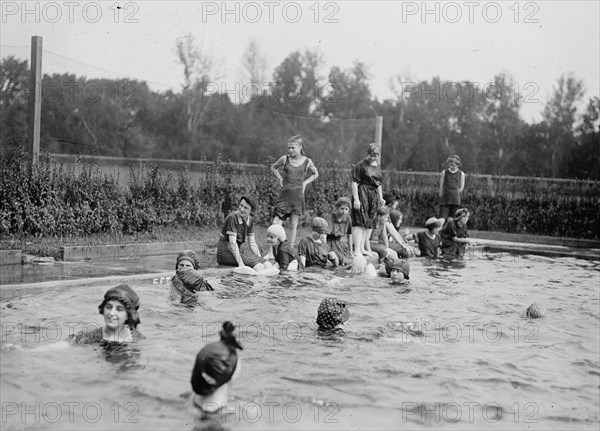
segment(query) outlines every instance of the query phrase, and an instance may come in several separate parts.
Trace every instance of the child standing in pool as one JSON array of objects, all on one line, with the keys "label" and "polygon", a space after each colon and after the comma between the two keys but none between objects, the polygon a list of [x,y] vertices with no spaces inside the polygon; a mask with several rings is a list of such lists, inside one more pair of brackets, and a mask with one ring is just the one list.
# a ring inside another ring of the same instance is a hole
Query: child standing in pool
[{"label": "child standing in pool", "polygon": [[441,240],[439,232],[443,224],[443,220],[432,217],[427,220],[425,224],[426,230],[418,233],[412,234],[410,239],[413,239],[417,244],[419,248],[421,257],[436,258],[439,256],[439,249]]},{"label": "child standing in pool", "polygon": [[[312,160],[305,156],[303,149],[304,147],[304,138],[300,135],[295,135],[288,139],[288,155],[283,156],[272,165],[271,169],[282,187],[281,192],[275,204],[274,213],[273,224],[282,224],[285,219],[289,217],[291,221],[290,245],[294,248],[296,239],[297,227],[299,218],[304,212],[304,194],[306,186],[318,178],[318,172]],[[310,176],[306,177],[309,172]]]},{"label": "child standing in pool", "polygon": [[461,162],[458,155],[453,155],[447,158],[447,169],[441,172],[439,194],[440,198],[439,217],[445,220],[447,217],[454,217],[461,204],[461,195],[464,189],[465,181],[465,177],[464,172],[459,169]]},{"label": "child standing in pool", "polygon": [[199,262],[197,254],[192,250],[183,250],[178,255],[176,263],[176,274],[171,278],[170,299],[175,302],[193,306],[197,303],[198,295],[198,291],[213,291],[212,286],[205,280],[198,270],[199,268]]},{"label": "child standing in pool", "polygon": [[456,213],[455,218],[449,218],[439,234],[441,239],[441,250],[442,256],[451,257],[460,257],[464,255],[466,246],[472,242],[467,237],[467,229],[466,225],[468,221],[470,214],[467,208],[461,208]]}]

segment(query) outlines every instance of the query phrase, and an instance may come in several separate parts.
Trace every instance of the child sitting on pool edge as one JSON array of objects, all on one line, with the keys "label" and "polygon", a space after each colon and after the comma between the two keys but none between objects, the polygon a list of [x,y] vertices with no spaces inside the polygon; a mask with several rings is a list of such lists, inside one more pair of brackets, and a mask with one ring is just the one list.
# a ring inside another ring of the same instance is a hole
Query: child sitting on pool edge
[{"label": "child sitting on pool edge", "polygon": [[176,273],[171,279],[170,300],[187,305],[196,305],[199,291],[213,291],[212,286],[206,281],[198,271],[199,267],[199,263],[197,255],[193,250],[183,250],[178,255],[176,263]]}]

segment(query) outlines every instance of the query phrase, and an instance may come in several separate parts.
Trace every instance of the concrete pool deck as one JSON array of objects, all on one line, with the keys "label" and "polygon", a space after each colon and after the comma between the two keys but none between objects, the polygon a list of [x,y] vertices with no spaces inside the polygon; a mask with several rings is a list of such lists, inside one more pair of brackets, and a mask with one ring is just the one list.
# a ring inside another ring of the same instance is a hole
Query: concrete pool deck
[{"label": "concrete pool deck", "polygon": [[[106,246],[81,246],[64,248],[64,260],[55,262],[39,258],[23,264],[21,250],[0,251],[0,299],[17,295],[19,290],[24,289],[28,290],[35,286],[42,288],[46,285],[61,282],[66,285],[76,283],[81,283],[82,279],[93,279],[97,281],[106,278],[147,278],[149,283],[173,274],[175,257],[181,249],[192,249],[198,251],[203,270],[208,276],[213,273],[218,276],[231,268],[217,267],[216,262],[216,244],[197,241],[196,242],[131,244]],[[490,253],[509,253],[515,255],[526,255],[531,254],[557,258],[569,257],[594,261],[600,261],[600,241],[594,241],[489,232],[469,231],[469,237],[478,244],[467,252],[466,258],[474,259],[487,257]]]}]

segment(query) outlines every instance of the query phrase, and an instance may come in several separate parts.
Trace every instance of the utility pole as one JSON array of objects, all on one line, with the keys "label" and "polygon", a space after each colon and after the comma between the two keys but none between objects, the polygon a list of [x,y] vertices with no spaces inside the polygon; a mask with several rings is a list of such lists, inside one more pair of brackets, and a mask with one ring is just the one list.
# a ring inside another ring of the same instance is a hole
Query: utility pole
[{"label": "utility pole", "polygon": [[28,117],[28,152],[32,159],[33,163],[37,163],[39,155],[40,143],[41,118],[42,80],[42,36],[32,36],[31,41],[31,52],[30,71],[29,94]]}]

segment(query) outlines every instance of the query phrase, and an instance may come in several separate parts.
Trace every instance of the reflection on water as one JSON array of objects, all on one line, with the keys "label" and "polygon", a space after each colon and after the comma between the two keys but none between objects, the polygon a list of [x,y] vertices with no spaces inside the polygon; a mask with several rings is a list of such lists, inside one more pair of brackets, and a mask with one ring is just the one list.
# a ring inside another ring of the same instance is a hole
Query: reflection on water
[{"label": "reflection on water", "polygon": [[[74,346],[57,343],[87,326],[103,322],[96,308],[106,289],[114,284],[99,283],[90,287],[46,290],[0,302],[2,332],[0,393],[5,407],[6,428],[85,429],[367,429],[430,428],[479,429],[493,427],[505,429],[597,429],[600,374],[599,266],[594,262],[499,254],[493,257],[455,261],[411,260],[410,284],[394,285],[386,278],[353,277],[346,271],[291,273],[269,278],[235,276],[229,272],[210,280],[215,292],[200,292],[198,305],[191,309],[168,302],[168,285],[144,283],[133,285],[141,300],[141,330],[145,338],[131,345]],[[205,343],[216,340],[223,320],[230,320],[236,325],[241,345],[241,375],[231,385],[231,401],[222,413],[203,421],[189,406],[190,377],[195,356]],[[347,302],[351,316],[340,331],[320,333],[316,326],[317,308],[322,299],[333,295]],[[523,317],[526,307],[536,301],[549,312],[545,319],[530,320]],[[34,424],[35,415],[21,417],[21,406],[34,410],[39,402],[40,420]],[[97,419],[82,409],[86,405],[102,412]],[[62,416],[57,418],[51,406],[60,405]],[[78,407],[69,421],[68,406]]]},{"label": "reflection on water", "polygon": [[124,344],[104,340],[99,344],[106,361],[112,364],[118,365],[118,372],[125,372],[136,369],[144,369],[146,365],[141,363],[141,352],[136,343]]}]

